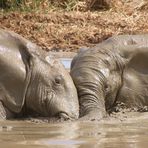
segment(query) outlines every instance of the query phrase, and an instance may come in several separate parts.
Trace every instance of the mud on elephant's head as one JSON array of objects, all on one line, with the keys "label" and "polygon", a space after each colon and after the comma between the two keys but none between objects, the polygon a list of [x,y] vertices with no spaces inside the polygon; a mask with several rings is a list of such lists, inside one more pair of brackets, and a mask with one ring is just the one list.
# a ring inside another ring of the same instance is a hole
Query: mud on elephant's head
[{"label": "mud on elephant's head", "polygon": [[79,107],[76,88],[75,87],[73,81],[70,76],[68,72],[60,62],[60,61],[53,59],[49,60],[48,62],[43,59],[40,58],[36,55],[31,55],[30,62],[30,81],[28,85],[28,88],[26,96],[26,106],[30,109],[38,113],[43,116],[52,117],[57,117],[67,119],[77,119],[79,115]]}]

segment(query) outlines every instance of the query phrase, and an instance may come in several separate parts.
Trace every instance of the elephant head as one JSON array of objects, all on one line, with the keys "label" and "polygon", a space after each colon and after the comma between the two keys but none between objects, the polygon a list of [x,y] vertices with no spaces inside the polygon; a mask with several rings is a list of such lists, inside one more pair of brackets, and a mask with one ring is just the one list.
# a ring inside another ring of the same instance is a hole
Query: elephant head
[{"label": "elephant head", "polygon": [[103,70],[104,63],[101,63],[101,60],[96,59],[98,58],[96,54],[92,54],[88,53],[91,51],[87,50],[89,51],[83,51],[78,54],[73,60],[71,66],[71,71],[70,73],[73,79],[77,89],[78,93],[79,100],[80,106],[80,117],[87,116],[98,116],[96,117],[101,118],[106,115],[105,110],[105,103],[104,99],[105,95],[105,88],[104,82],[106,81],[105,77],[101,71],[100,70],[102,65]]},{"label": "elephant head", "polygon": [[[0,103],[14,115],[18,116],[22,116],[22,114],[37,114],[41,116],[51,117],[55,116],[74,119],[78,118],[79,114],[79,106],[76,88],[75,87],[73,81],[68,72],[60,62],[54,59],[47,62],[44,56],[39,52],[40,48],[26,39],[17,34],[13,32],[7,31],[0,29]],[[6,112],[6,119],[8,116]]]},{"label": "elephant head", "polygon": [[51,60],[47,62],[36,55],[31,55],[30,58],[30,66],[28,69],[28,74],[30,78],[26,92],[26,104],[27,108],[31,109],[31,110],[36,112],[43,116],[50,117],[56,116],[68,119],[77,119],[79,115],[79,105],[77,96],[77,92],[72,79],[69,74],[61,63],[57,60]]}]

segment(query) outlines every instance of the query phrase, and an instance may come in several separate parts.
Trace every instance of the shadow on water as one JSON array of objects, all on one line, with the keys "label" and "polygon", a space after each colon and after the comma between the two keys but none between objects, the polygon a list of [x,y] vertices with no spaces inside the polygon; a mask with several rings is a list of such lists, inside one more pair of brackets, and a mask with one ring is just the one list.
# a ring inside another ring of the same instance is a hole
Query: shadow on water
[{"label": "shadow on water", "polygon": [[148,144],[148,113],[141,113],[140,115],[133,118],[128,119],[124,121],[121,121],[114,119],[105,120],[100,122],[77,122],[79,121],[53,124],[54,123],[32,123],[28,121],[0,121],[0,147],[22,148],[25,147],[59,147],[68,148],[66,147],[75,148],[90,148],[106,147],[119,148],[125,147],[129,148],[130,147],[135,148],[139,147],[146,148]]}]

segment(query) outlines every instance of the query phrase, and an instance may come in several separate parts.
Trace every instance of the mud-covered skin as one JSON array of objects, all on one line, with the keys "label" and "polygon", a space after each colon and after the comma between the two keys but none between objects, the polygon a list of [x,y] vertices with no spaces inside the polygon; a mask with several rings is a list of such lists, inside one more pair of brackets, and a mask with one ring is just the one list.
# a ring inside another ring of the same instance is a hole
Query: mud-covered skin
[{"label": "mud-covered skin", "polygon": [[0,29],[0,119],[5,119],[9,118],[20,117],[26,114],[36,115],[50,117],[56,116],[61,117],[65,119],[77,119],[79,115],[79,105],[77,96],[77,92],[72,80],[69,74],[65,69],[63,65],[57,60],[53,60],[47,61],[39,55],[38,50],[39,52],[39,47],[29,41],[18,35],[12,32],[10,32]]},{"label": "mud-covered skin", "polygon": [[124,103],[126,107],[140,109],[148,105],[148,35],[120,35],[118,36],[114,36],[92,48],[81,52],[73,59],[71,67],[71,75],[73,79],[77,89],[79,98],[80,108],[80,115],[82,119],[89,120],[95,120],[95,119],[99,120],[107,115],[106,111],[110,110],[115,106],[117,102],[120,103]]}]

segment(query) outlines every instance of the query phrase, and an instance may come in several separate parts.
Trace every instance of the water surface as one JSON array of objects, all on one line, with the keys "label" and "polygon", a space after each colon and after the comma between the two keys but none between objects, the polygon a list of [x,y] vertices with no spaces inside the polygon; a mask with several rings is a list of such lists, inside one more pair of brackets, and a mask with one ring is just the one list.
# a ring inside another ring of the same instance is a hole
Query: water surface
[{"label": "water surface", "polygon": [[106,148],[131,148],[129,147],[136,148],[147,148],[148,142],[148,113],[142,113],[135,117],[128,120],[122,121],[112,119],[100,122],[76,122],[52,123],[33,123],[29,121],[0,121],[0,147],[22,148],[44,147],[69,148],[99,148],[97,147]]}]

